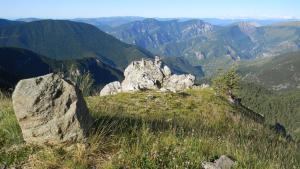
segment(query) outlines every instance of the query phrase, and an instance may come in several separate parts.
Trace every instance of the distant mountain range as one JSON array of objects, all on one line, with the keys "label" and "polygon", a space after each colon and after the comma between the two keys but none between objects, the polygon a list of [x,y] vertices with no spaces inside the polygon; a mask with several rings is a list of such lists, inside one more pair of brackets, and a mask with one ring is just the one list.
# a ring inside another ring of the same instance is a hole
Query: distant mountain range
[{"label": "distant mountain range", "polygon": [[[196,75],[199,79],[205,75],[209,77],[215,73],[218,68],[225,68],[229,66],[234,62],[238,60],[252,60],[258,58],[264,58],[271,57],[285,53],[300,50],[300,22],[291,21],[282,23],[275,19],[270,26],[262,26],[256,22],[243,22],[233,23],[227,26],[222,26],[214,25],[198,19],[183,18],[178,20],[170,19],[145,19],[141,17],[113,17],[115,18],[73,19],[77,21],[59,20],[40,20],[36,18],[19,19],[18,21],[0,20],[0,47],[15,47],[30,50],[38,54],[54,60],[76,60],[92,58],[112,68],[122,71],[131,61],[143,58],[153,58],[154,55],[162,56],[165,63],[169,65],[173,72],[178,73],[191,73]],[[96,28],[100,27],[106,26],[106,33]]]},{"label": "distant mountain range", "polygon": [[198,20],[191,20],[183,22],[179,22],[178,20],[164,21],[160,21],[153,19],[148,19],[141,21],[137,21],[114,28],[108,32],[123,41],[143,47],[153,52],[168,56],[177,56],[193,58],[196,60],[200,60],[204,58],[225,56],[227,55],[235,59],[242,58],[240,59],[246,58],[247,59],[262,56],[272,56],[283,53],[287,51],[299,50],[299,43],[300,29],[299,22],[288,22],[288,24],[279,24],[263,27],[259,27],[254,23],[243,22],[224,27],[217,26]]},{"label": "distant mountain range", "polygon": [[[267,18],[263,19],[247,18],[235,18],[237,19],[231,18],[233,19],[225,18],[183,18],[185,17],[179,18],[161,18],[155,17],[157,18],[152,18],[160,21],[164,21],[177,20],[181,22],[192,20],[201,20],[210,24],[220,26],[227,26],[235,23],[244,22],[254,22],[261,26],[265,26],[282,22],[288,22],[299,21],[299,19],[291,19],[275,18],[271,18],[267,19]],[[70,20],[76,21],[83,22],[97,26],[98,25],[103,25],[111,27],[115,27],[123,25],[132,22],[137,21],[141,21],[147,19],[152,19],[150,18],[142,17],[126,16],[122,17],[109,17],[89,18],[80,18],[72,19]],[[28,21],[32,20],[36,20],[36,18],[26,18],[24,19],[19,19],[20,21],[24,21],[28,20]]]},{"label": "distant mountain range", "polygon": [[194,66],[202,65],[204,67],[206,74],[210,74],[212,70],[214,70],[219,67],[223,67],[225,63],[229,63],[236,60],[251,59],[262,57],[274,56],[288,52],[300,50],[300,29],[299,22],[278,23],[270,26],[260,26],[254,22],[243,22],[232,24],[228,26],[216,26],[200,20],[195,20],[181,21],[175,20],[161,21],[154,19],[146,19],[141,21],[136,21],[112,28],[106,32],[127,43],[136,45],[145,48],[155,54],[170,57],[184,57]]},{"label": "distant mountain range", "polygon": [[[292,51],[299,51],[300,22],[293,22],[293,20],[286,20],[287,22],[281,23],[282,19],[258,20],[250,19],[246,19],[247,22],[237,22],[242,19],[230,20],[231,24],[227,26],[219,26],[208,23],[198,19],[183,18],[176,20],[167,18],[163,19],[145,19],[141,17],[110,17],[106,18],[73,19],[79,22],[83,22],[91,24],[114,36],[124,42],[142,47],[138,49],[145,56],[151,55],[142,48],[145,48],[154,54],[166,57],[183,57],[189,61],[193,66],[198,66],[202,65],[207,75],[213,70],[218,67],[222,67],[224,62],[230,64],[231,61],[242,59],[251,59],[259,57],[273,56]],[[59,49],[56,51],[47,51],[41,52],[41,46],[39,49],[27,48],[50,57],[60,57],[58,58],[72,57],[76,58],[84,55],[88,57],[100,57],[105,62],[122,69],[128,62],[126,58],[120,63],[115,63],[117,56],[113,55],[114,58],[107,58],[107,54],[99,53],[99,48],[94,45],[101,42],[90,42],[102,38],[104,32],[96,33],[99,36],[94,36],[96,31],[94,26],[93,28],[86,26],[78,33],[74,27],[72,33],[66,35],[63,31],[59,32],[54,32],[60,37],[63,33],[70,42],[76,42],[63,50]],[[262,21],[273,25],[265,26],[260,26]],[[103,46],[110,51],[108,45],[102,44],[96,46]],[[89,33],[84,36],[78,34],[83,34],[87,29]],[[72,26],[76,25],[79,28],[78,24],[74,24],[74,22],[70,22]],[[17,47],[26,47],[26,45],[22,44]],[[36,21],[27,24],[38,24]],[[29,18],[28,20],[38,20],[35,18]],[[49,41],[56,36],[51,36],[48,41]],[[47,44],[40,44],[43,46],[50,46]],[[55,26],[62,26],[60,23]],[[136,54],[133,48],[132,53]],[[54,23],[60,21],[50,21]],[[63,45],[56,43],[60,47]],[[22,22],[27,19],[21,19]],[[57,51],[63,51],[61,54]],[[43,19],[42,23],[46,23]],[[72,48],[72,51],[67,50]]]},{"label": "distant mountain range", "polygon": [[[213,25],[223,26],[227,26],[235,23],[244,22],[254,22],[261,26],[265,26],[269,25],[283,22],[287,22],[300,21],[299,19],[295,19],[273,18],[264,18],[260,19],[256,18],[190,18],[186,17],[172,18],[162,18],[156,17],[152,19],[155,19],[161,21],[177,20],[181,22],[187,21],[190,20],[201,20],[205,22],[209,23]],[[65,19],[68,20],[87,23],[96,26],[103,26],[114,27],[123,25],[131,22],[144,20],[150,18],[135,16],[121,16],[117,17],[105,17],[87,18],[83,18]],[[41,20],[45,20],[46,19],[38,18],[21,18],[15,20],[18,21],[29,22]]]},{"label": "distant mountain range", "polygon": [[9,26],[0,26],[0,46],[7,47],[17,47],[31,50],[39,54],[55,59],[67,59],[92,58],[97,58],[103,62],[121,70],[125,68],[131,61],[143,58],[151,58],[152,54],[145,50],[135,46],[126,44],[118,40],[112,36],[105,33],[91,25],[82,23],[60,20],[44,20],[40,21],[37,21]]},{"label": "distant mountain range", "polygon": [[[89,71],[93,76],[98,86],[112,81],[119,80],[123,77],[122,71],[131,61],[143,58],[152,58],[153,54],[139,47],[126,44],[107,34],[101,31],[92,25],[70,21],[56,20],[44,20],[29,22],[18,21],[0,20],[0,54],[2,61],[2,76],[8,78],[2,78],[2,86],[12,86],[20,79],[44,74],[55,71],[67,71],[74,64],[80,72]],[[162,58],[169,66],[174,73],[191,73],[200,78],[204,75],[201,66],[194,67],[187,61],[183,58],[173,58],[175,59]],[[8,62],[13,65],[16,62],[22,64],[12,67],[4,67]],[[35,69],[31,70],[30,65],[35,65]],[[23,71],[15,72],[19,70]]]}]

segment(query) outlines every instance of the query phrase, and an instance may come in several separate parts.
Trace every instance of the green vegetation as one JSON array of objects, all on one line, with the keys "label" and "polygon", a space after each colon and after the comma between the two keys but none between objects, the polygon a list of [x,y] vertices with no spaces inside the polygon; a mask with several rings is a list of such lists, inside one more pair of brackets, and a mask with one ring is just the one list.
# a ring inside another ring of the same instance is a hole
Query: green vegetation
[{"label": "green vegetation", "polygon": [[267,123],[271,125],[278,123],[282,124],[287,130],[288,134],[292,135],[293,139],[298,140],[300,139],[300,122],[299,124],[300,116],[300,92],[299,88],[300,68],[300,52],[293,52],[273,57],[260,59],[253,61],[243,62],[239,67],[238,72],[244,77],[238,94],[241,99],[242,104],[257,112],[265,115]]},{"label": "green vegetation", "polygon": [[[13,139],[4,137],[3,145],[0,150],[0,159],[10,165],[17,166],[21,164],[35,168],[86,168],[94,166],[100,168],[200,168],[201,162],[213,160],[223,154],[228,155],[236,161],[234,168],[265,169],[280,169],[284,168],[295,169],[300,166],[299,146],[295,143],[287,140],[274,132],[264,125],[244,116],[245,109],[230,104],[224,99],[215,96],[215,91],[211,89],[195,89],[180,93],[160,93],[151,91],[147,92],[127,94],[126,93],[104,97],[88,97],[86,100],[92,116],[96,119],[95,124],[88,139],[89,144],[63,145],[55,147],[43,147],[25,146],[22,141],[21,134],[13,113],[10,98],[1,99],[0,109],[2,117],[0,121],[1,130],[5,135],[7,128],[17,135],[7,135]],[[27,147],[16,153],[7,153],[14,147],[23,147]],[[15,159],[10,161],[7,159]]]},{"label": "green vegetation", "polygon": [[300,83],[300,51],[294,52],[281,55],[274,57],[259,59],[253,61],[249,61],[242,63],[239,67],[238,71],[244,76],[246,81],[249,81],[258,84],[267,88],[278,90],[282,90],[297,89]]},{"label": "green vegetation", "polygon": [[20,127],[19,126],[16,118],[12,109],[11,101],[8,96],[0,91],[0,164],[8,165],[9,166],[13,164],[18,165],[19,165],[28,158],[28,155],[34,152],[35,148],[31,146],[27,145],[24,145]]},{"label": "green vegetation", "polygon": [[26,48],[44,56],[59,60],[70,59],[96,58],[109,65],[121,70],[125,68],[131,61],[151,57],[153,56],[148,52],[135,46],[126,44],[103,32],[94,26],[87,24],[63,20],[42,20],[32,22],[14,25],[7,27],[0,27],[0,46]]},{"label": "green vegetation", "polygon": [[238,95],[241,98],[242,104],[259,113],[264,114],[266,118],[266,122],[271,125],[273,125],[276,123],[280,123],[286,127],[288,134],[291,134],[295,140],[300,140],[300,125],[299,121],[300,117],[300,90],[283,91],[281,92],[269,90],[261,86],[251,83],[247,83],[243,82],[239,90]]},{"label": "green vegetation", "polygon": [[97,87],[105,85],[110,82],[120,80],[123,78],[122,72],[110,66],[105,64],[98,60],[93,58],[78,59],[72,60],[53,60],[37,54],[31,51],[23,49],[17,48],[4,47],[0,47],[0,88],[14,88],[18,81],[22,79],[34,77],[43,75],[47,74],[51,72],[62,72],[68,74],[75,69],[79,73],[89,72],[94,80],[95,82],[95,86]]},{"label": "green vegetation", "polygon": [[233,67],[228,70],[229,71],[223,72],[222,72],[212,80],[213,82],[212,84],[214,88],[218,95],[225,97],[229,97],[234,100],[236,96],[235,95],[236,91],[239,87],[239,83],[240,79],[239,75],[236,73],[236,69],[237,68]]},{"label": "green vegetation", "polygon": [[71,68],[68,73],[67,76],[67,78],[73,82],[81,91],[84,97],[90,96],[91,95],[94,82],[94,80],[92,76],[89,72],[85,72],[82,74],[81,74],[75,70],[77,69],[73,66],[71,66]]}]

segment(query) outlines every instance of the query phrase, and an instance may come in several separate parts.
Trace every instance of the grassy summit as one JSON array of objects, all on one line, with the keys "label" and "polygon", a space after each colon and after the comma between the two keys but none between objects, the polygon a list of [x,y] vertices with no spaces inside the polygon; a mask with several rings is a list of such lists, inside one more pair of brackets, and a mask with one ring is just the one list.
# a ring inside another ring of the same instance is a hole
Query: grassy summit
[{"label": "grassy summit", "polygon": [[229,156],[236,161],[235,168],[243,168],[256,169],[267,168],[271,169],[278,168],[296,168],[300,166],[300,157],[298,145],[278,135],[267,126],[243,115],[248,111],[240,107],[231,105],[225,100],[215,96],[215,92],[211,89],[194,89],[181,93],[160,93],[152,91],[103,97],[96,96],[85,98],[92,115],[96,120],[95,124],[88,139],[88,144],[78,144],[71,146],[63,145],[59,147],[39,147],[31,145],[25,145],[22,141],[21,133],[12,109],[10,99],[3,97],[0,103],[0,162],[9,165],[24,165],[36,168],[89,168],[93,166],[99,168],[201,168],[201,162],[213,160],[224,154]]}]

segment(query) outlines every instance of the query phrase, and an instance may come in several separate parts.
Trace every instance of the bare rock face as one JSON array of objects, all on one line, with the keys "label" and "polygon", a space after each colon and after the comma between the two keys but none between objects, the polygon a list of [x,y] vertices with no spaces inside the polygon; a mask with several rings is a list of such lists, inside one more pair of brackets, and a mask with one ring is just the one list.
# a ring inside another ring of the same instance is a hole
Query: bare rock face
[{"label": "bare rock face", "polygon": [[59,75],[51,74],[40,77],[22,80],[18,83],[12,97],[13,101],[13,107],[17,118],[22,130],[24,140],[28,143],[41,144],[57,144],[67,142],[75,142],[84,140],[88,129],[92,124],[92,120],[89,114],[84,100],[79,89],[70,83],[64,80]]},{"label": "bare rock face", "polygon": [[163,88],[167,90],[175,92],[178,91],[183,90],[189,88],[191,88],[194,84],[195,78],[196,77],[190,74],[189,74],[187,75],[173,75],[164,82]]},{"label": "bare rock face", "polygon": [[206,162],[202,163],[202,167],[205,169],[231,169],[234,164],[234,161],[232,160],[228,157],[224,155],[223,155],[218,159],[213,162],[214,163],[210,162]]},{"label": "bare rock face", "polygon": [[135,91],[151,89],[155,90],[160,88],[166,75],[164,74],[164,70],[162,67],[162,63],[160,60],[156,59],[155,61],[148,60],[136,61],[132,62],[125,70],[124,74],[125,78],[123,82],[122,83],[122,90],[125,91]]},{"label": "bare rock face", "polygon": [[121,84],[120,82],[116,81],[117,82],[112,82],[108,84],[101,90],[100,95],[100,96],[113,95],[121,92],[122,91]]},{"label": "bare rock face", "polygon": [[174,91],[174,92],[188,88],[194,85],[195,76],[191,75],[173,75],[169,67],[163,64],[159,57],[155,57],[154,61],[150,60],[146,60],[136,61],[132,62],[125,70],[124,74],[125,78],[120,87],[117,81],[109,84],[104,87],[100,93],[100,96],[102,96],[124,92],[130,92],[148,90],[157,90],[161,89],[161,91]]}]

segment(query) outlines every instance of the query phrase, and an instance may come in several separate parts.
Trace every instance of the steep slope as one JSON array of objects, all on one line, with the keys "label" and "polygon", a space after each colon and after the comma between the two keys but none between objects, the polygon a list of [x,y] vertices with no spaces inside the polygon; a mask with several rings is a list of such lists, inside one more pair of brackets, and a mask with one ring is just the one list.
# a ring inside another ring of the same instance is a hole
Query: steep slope
[{"label": "steep slope", "polygon": [[51,69],[49,65],[45,62],[41,56],[33,52],[21,49],[15,48],[0,48],[0,87],[3,88],[7,88],[12,87],[21,79],[33,77],[47,74],[47,73],[51,72]]},{"label": "steep slope", "polygon": [[67,72],[73,67],[81,73],[85,72],[90,72],[95,81],[96,86],[101,86],[106,84],[109,82],[119,80],[123,78],[122,72],[111,67],[94,58],[88,58],[73,60],[54,60],[37,54],[28,50],[17,48],[6,48],[0,47],[0,88],[13,88],[16,83],[21,79],[39,76],[47,74],[51,72]]},{"label": "steep slope", "polygon": [[256,61],[242,63],[239,70],[245,77],[245,81],[251,81],[258,84],[268,88],[271,88],[275,90],[280,90],[295,89],[300,88],[300,52],[292,52],[294,53],[289,53],[281,55],[274,57],[255,60]]},{"label": "steep slope", "polygon": [[238,94],[241,99],[242,103],[243,104],[251,109],[264,115],[267,123],[273,125],[276,123],[283,125],[286,129],[286,133],[291,135],[295,140],[300,140],[300,122],[299,124],[300,116],[300,89],[295,89],[288,91],[276,91],[270,90],[264,87],[251,82],[252,81],[247,81],[240,84],[240,88]]},{"label": "steep slope", "polygon": [[279,55],[284,53],[296,51],[300,50],[300,44],[299,46],[300,38],[300,26],[295,26],[291,24],[285,23],[287,25],[281,24],[283,25],[274,25],[263,27],[260,28],[258,33],[257,34],[258,47],[256,48],[257,50],[257,55],[266,57]]},{"label": "steep slope", "polygon": [[36,21],[18,25],[0,28],[0,46],[17,47],[28,49],[51,58],[58,59],[66,59],[95,57],[99,59],[103,62],[117,68],[122,69],[130,62],[142,58],[147,58],[152,56],[150,53],[142,49],[140,49],[135,46],[126,44],[103,32],[91,25],[69,21],[57,20],[44,20],[40,21]]}]

